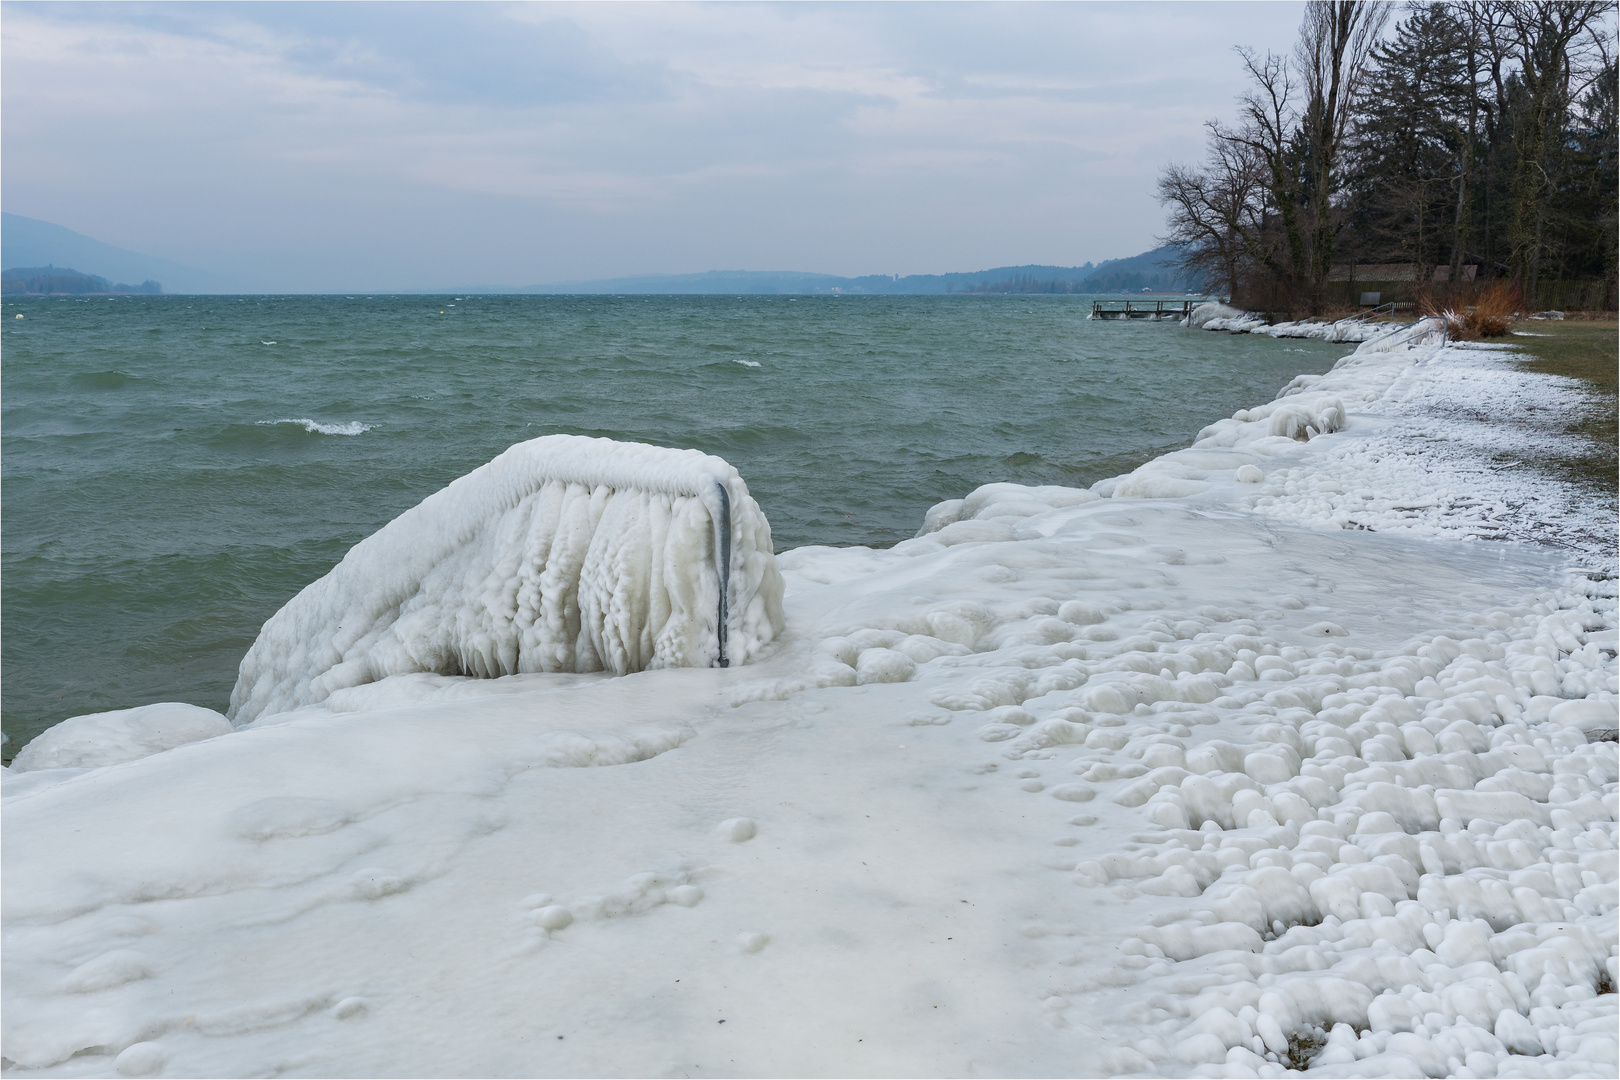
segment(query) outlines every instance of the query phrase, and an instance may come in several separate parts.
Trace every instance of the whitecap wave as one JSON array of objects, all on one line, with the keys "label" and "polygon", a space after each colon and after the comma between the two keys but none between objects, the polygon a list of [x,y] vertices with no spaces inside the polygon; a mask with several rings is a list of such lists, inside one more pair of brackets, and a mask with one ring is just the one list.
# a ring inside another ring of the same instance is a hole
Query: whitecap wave
[{"label": "whitecap wave", "polygon": [[743,359],[736,359],[732,362],[752,368],[758,368],[761,366],[760,362]]},{"label": "whitecap wave", "polygon": [[258,425],[263,426],[285,424],[300,424],[307,432],[331,435],[356,436],[372,429],[370,425],[357,421],[335,424],[323,424],[308,418],[284,418],[271,421],[257,421]]}]

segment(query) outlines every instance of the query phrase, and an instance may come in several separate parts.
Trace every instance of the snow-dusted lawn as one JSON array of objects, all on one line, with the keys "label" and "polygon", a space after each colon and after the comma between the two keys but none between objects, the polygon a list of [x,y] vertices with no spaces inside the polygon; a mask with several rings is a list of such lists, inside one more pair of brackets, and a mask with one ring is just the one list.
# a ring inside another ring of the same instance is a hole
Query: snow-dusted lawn
[{"label": "snow-dusted lawn", "polygon": [[[996,486],[930,513],[931,533],[890,550],[805,548],[782,555],[787,632],[751,665],[610,676],[518,675],[489,682],[407,674],[122,765],[7,774],[4,792],[4,1052],[7,1075],[1275,1075],[1310,1058],[1313,1075],[1613,1076],[1616,1071],[1616,613],[1612,522],[1551,491],[1483,466],[1491,425],[1446,409],[1461,391],[1509,402],[1563,392],[1490,351],[1426,348],[1361,354],[1094,493]],[[1537,535],[1563,529],[1586,553],[1473,538]]]}]

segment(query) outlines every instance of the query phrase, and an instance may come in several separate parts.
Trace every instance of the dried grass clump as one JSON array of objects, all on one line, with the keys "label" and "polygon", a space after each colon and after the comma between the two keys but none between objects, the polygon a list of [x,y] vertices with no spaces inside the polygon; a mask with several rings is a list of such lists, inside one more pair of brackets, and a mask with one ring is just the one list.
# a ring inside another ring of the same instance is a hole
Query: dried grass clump
[{"label": "dried grass clump", "polygon": [[1452,339],[1469,339],[1499,337],[1509,334],[1514,320],[1523,307],[1522,295],[1516,285],[1508,281],[1496,281],[1478,290],[1472,298],[1472,303],[1464,303],[1464,297],[1454,293],[1444,301],[1428,296],[1422,298],[1420,308],[1424,314],[1445,317],[1449,335]]}]

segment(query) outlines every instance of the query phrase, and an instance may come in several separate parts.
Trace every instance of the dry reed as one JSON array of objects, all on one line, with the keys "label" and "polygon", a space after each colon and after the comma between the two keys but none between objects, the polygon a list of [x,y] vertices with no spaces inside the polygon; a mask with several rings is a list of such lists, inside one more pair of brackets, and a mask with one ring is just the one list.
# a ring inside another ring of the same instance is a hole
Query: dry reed
[{"label": "dry reed", "polygon": [[1470,339],[1506,336],[1510,332],[1512,323],[1523,307],[1522,294],[1512,281],[1498,280],[1477,289],[1472,297],[1453,291],[1443,300],[1427,295],[1420,298],[1420,309],[1423,314],[1443,317],[1447,320],[1449,336],[1454,339]]}]

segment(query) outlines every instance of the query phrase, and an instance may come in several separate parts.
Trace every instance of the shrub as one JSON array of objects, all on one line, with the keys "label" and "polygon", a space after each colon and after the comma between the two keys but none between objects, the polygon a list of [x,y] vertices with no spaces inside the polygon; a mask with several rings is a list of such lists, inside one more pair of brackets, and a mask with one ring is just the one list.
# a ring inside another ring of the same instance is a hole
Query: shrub
[{"label": "shrub", "polygon": [[1499,280],[1475,288],[1471,297],[1459,290],[1451,291],[1442,299],[1428,293],[1419,298],[1422,314],[1442,316],[1447,320],[1450,338],[1469,339],[1506,336],[1510,331],[1512,323],[1522,309],[1522,293],[1512,281]]}]

